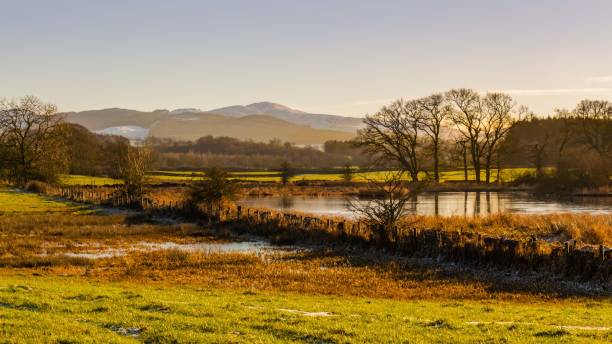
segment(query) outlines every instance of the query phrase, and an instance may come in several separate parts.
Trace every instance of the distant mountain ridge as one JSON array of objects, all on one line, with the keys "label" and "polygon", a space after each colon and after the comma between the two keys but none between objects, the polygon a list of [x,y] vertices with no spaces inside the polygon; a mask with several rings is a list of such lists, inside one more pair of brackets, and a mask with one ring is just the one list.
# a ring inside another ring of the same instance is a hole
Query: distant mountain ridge
[{"label": "distant mountain ridge", "polygon": [[362,119],[358,118],[324,114],[314,114],[290,108],[280,104],[269,102],[259,102],[244,106],[240,105],[226,107],[209,110],[208,112],[233,117],[243,117],[249,115],[266,115],[297,124],[308,125],[314,128],[321,129],[330,129],[354,133],[363,126]]},{"label": "distant mountain ridge", "polygon": [[204,112],[198,109],[191,108],[177,109],[172,111],[160,110],[149,112],[117,108],[64,113],[67,121],[82,125],[90,130],[101,133],[122,135],[132,140],[144,138],[148,136],[181,140],[194,140],[207,135],[218,136],[226,136],[265,142],[276,139],[301,145],[319,145],[328,140],[347,140],[352,138],[361,124],[361,119],[330,115],[311,114],[267,101],[243,106],[232,106]]}]

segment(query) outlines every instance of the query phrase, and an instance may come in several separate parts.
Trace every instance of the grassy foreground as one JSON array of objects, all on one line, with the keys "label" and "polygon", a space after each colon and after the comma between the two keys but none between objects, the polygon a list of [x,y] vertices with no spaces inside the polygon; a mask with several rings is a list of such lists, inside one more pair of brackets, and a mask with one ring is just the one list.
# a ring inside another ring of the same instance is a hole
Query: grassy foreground
[{"label": "grassy foreground", "polygon": [[50,343],[97,342],[117,343],[138,341],[162,343],[179,342],[227,342],[250,343],[299,342],[305,343],[388,342],[431,343],[436,342],[498,342],[509,343],[611,342],[612,306],[609,302],[573,302],[567,301],[523,304],[500,301],[479,302],[473,301],[431,300],[403,301],[349,297],[313,296],[284,293],[259,292],[254,290],[232,291],[201,288],[86,281],[79,278],[15,275],[1,277],[0,285],[0,338],[8,342]]}]

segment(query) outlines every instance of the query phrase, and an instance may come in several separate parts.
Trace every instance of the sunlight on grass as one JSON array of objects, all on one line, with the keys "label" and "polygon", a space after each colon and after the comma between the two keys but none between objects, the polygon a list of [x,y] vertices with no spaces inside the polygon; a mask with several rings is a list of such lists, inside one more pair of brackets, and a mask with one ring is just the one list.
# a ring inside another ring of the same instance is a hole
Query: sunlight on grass
[{"label": "sunlight on grass", "polygon": [[[204,172],[198,171],[153,171],[149,173],[148,182],[152,184],[169,183],[186,183],[197,180],[201,180],[204,176]],[[64,185],[74,186],[83,185],[94,185],[98,186],[111,185],[118,185],[123,184],[121,180],[111,178],[77,175],[62,175],[59,182]],[[280,172],[276,171],[251,171],[247,172],[230,172],[231,179],[236,180],[258,182],[281,182]],[[342,173],[307,173],[294,175],[291,179],[293,181],[342,181],[343,177]],[[370,180],[374,180],[378,181],[383,180],[387,172],[381,171],[360,173],[357,171],[354,175],[353,181],[360,182],[366,182]],[[502,180],[506,182],[510,182],[526,172],[534,170],[527,168],[513,168],[511,169],[503,169],[500,175]],[[460,170],[441,172],[441,182],[459,182],[464,180],[464,172]],[[421,171],[420,180],[433,179],[433,174],[428,174]],[[475,175],[473,170],[468,170],[468,180],[475,180]],[[495,181],[497,176],[497,171],[493,169],[490,180]],[[484,171],[481,174],[482,181],[486,178]],[[404,179],[408,181],[412,179],[407,174]]]},{"label": "sunlight on grass", "polygon": [[557,303],[515,303],[503,301],[420,300],[404,301],[349,297],[311,296],[288,293],[273,293],[250,290],[220,290],[216,289],[123,283],[91,282],[75,277],[69,278],[18,276],[3,276],[0,285],[0,318],[4,318],[3,339],[10,342],[64,342],[77,341],[124,342],[132,337],[145,342],[261,342],[272,343],[292,341],[323,342],[378,342],[382,337],[391,342],[397,342],[410,338],[411,342],[425,343],[442,338],[447,342],[549,342],[587,340],[594,342],[609,342],[612,332],[604,329],[612,323],[612,305],[608,302],[594,302],[590,303],[562,301]]},{"label": "sunlight on grass", "polygon": [[118,185],[123,184],[121,180],[111,178],[103,177],[90,176],[80,175],[60,175],[59,180],[60,184],[65,185],[93,185],[97,186],[112,185]]},{"label": "sunlight on grass", "polygon": [[53,200],[41,196],[37,194],[24,192],[19,190],[0,187],[0,214],[5,213],[30,213],[53,212],[73,212],[80,211],[81,207],[72,203]]}]

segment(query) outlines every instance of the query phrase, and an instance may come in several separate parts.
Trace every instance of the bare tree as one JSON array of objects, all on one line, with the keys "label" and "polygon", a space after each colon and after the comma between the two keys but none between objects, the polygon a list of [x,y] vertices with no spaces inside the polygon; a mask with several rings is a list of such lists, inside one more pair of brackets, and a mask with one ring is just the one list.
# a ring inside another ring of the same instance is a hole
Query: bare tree
[{"label": "bare tree", "polygon": [[533,160],[533,163],[536,169],[536,177],[542,177],[545,175],[544,166],[546,158],[546,150],[548,149],[550,136],[547,134],[539,140],[536,140],[531,147],[531,156]]},{"label": "bare tree", "polygon": [[446,102],[442,94],[432,94],[434,95],[417,100],[422,110],[421,127],[429,138],[431,140],[434,165],[434,178],[436,182],[440,182],[439,169],[440,133],[446,120],[452,112],[451,107]]},{"label": "bare tree", "polygon": [[129,198],[130,202],[138,202],[142,205],[143,200],[146,190],[146,173],[150,166],[151,162],[151,150],[147,147],[140,147],[126,146],[119,162],[119,173],[124,183],[121,191]]},{"label": "bare tree", "polygon": [[446,99],[453,105],[453,111],[451,118],[461,136],[466,140],[471,158],[476,178],[476,182],[480,182],[481,160],[485,150],[484,126],[485,114],[482,108],[482,101],[480,96],[476,91],[469,89],[454,89],[446,92]]},{"label": "bare tree", "polygon": [[26,96],[17,101],[0,100],[0,142],[4,158],[4,164],[9,171],[10,178],[19,185],[24,185],[28,180],[37,179],[52,181],[56,178],[57,174],[64,171],[67,167],[67,158],[65,140],[66,130],[62,117],[57,114],[57,109],[55,105],[43,102],[34,96]]},{"label": "bare tree", "polygon": [[346,182],[351,182],[354,178],[355,171],[353,167],[352,167],[350,163],[346,163],[343,169],[341,178]]},{"label": "bare tree", "polygon": [[406,215],[406,204],[415,196],[410,191],[406,189],[403,182],[404,172],[396,172],[390,171],[385,174],[382,180],[371,179],[367,181],[373,195],[374,194],[383,196],[364,201],[354,200],[349,200],[349,209],[355,213],[359,219],[367,224],[371,227],[377,229],[381,238],[388,241],[400,219]]},{"label": "bare tree", "polygon": [[555,118],[561,122],[561,127],[556,136],[555,135],[556,157],[556,168],[557,174],[564,169],[564,154],[567,147],[572,141],[575,137],[575,123],[573,123],[573,115],[570,111],[563,109],[555,109]]},{"label": "bare tree", "polygon": [[419,165],[417,153],[417,149],[419,142],[419,128],[422,117],[422,109],[417,101],[410,101],[398,100],[392,104],[384,107],[377,113],[364,119],[365,128],[360,130],[358,134],[357,143],[367,152],[384,159],[396,162],[402,170],[408,172],[413,181],[418,181]]},{"label": "bare tree", "polygon": [[601,100],[582,100],[577,106],[573,113],[580,119],[582,130],[582,135],[587,144],[601,156],[605,160],[609,162],[612,160],[612,102]]},{"label": "bare tree", "polygon": [[[502,141],[507,135],[513,124],[513,120],[514,110],[516,106],[512,98],[508,95],[500,93],[489,93],[484,98],[482,102],[483,104],[482,108],[485,115],[483,120],[484,150],[486,183],[490,183],[491,167],[493,162],[493,158],[499,151],[500,145]],[[526,108],[520,108],[519,113],[527,112]]]},{"label": "bare tree", "polygon": [[468,169],[469,165],[468,160],[468,153],[467,140],[463,139],[459,139],[454,141],[453,145],[452,145],[450,153],[452,154],[453,158],[452,160],[456,162],[460,162],[463,169],[464,175],[464,181],[468,182],[469,178],[469,174]]},{"label": "bare tree", "polygon": [[287,161],[283,161],[280,167],[280,173],[281,181],[282,185],[286,185],[288,184],[290,180],[295,174],[294,170]]}]

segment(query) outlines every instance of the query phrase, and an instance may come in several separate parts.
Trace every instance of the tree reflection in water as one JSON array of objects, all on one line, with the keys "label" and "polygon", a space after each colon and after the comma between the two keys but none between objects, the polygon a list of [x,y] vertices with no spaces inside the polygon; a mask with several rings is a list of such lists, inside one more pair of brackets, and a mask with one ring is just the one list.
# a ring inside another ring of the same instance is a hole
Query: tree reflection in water
[{"label": "tree reflection in water", "polygon": [[[421,193],[414,197],[406,204],[407,214],[444,216],[473,216],[494,214],[502,212],[540,214],[566,212],[583,212],[603,214],[612,214],[612,197],[598,199],[594,197],[579,199],[565,200],[538,199],[527,193],[511,192],[500,193],[496,192],[442,192],[440,193]],[[352,217],[347,197],[341,196],[333,196],[317,197],[284,195],[272,197],[247,197],[237,202],[244,206],[254,208],[269,208],[287,211],[296,211],[315,214]]]}]

